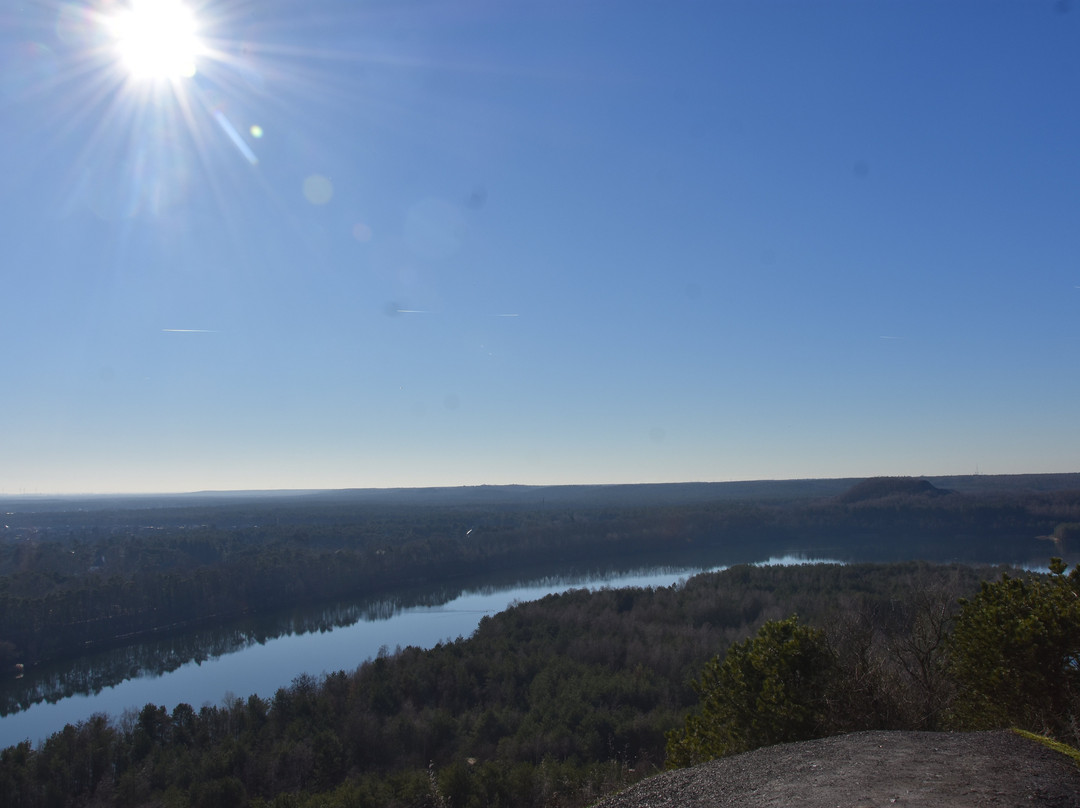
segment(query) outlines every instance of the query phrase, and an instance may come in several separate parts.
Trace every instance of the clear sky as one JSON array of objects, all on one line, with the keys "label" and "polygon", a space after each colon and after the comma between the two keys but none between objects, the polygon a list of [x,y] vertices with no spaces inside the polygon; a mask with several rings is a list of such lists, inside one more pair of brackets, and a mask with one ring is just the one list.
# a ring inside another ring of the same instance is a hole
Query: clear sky
[{"label": "clear sky", "polygon": [[[185,23],[167,19],[164,43],[123,22],[128,3],[29,0],[0,9],[0,494],[674,481],[1080,470],[1080,1],[652,0],[193,0],[195,54],[175,40]],[[145,59],[177,51],[169,64]]]}]

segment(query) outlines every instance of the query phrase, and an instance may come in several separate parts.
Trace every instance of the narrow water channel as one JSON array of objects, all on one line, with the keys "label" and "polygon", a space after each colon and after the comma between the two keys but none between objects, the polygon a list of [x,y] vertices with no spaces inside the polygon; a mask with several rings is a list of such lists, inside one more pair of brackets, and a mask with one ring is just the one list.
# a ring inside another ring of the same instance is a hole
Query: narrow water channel
[{"label": "narrow water channel", "polygon": [[[229,695],[245,697],[254,692],[266,698],[304,672],[316,675],[341,670],[350,671],[381,652],[411,645],[425,647],[471,635],[484,615],[496,614],[515,602],[532,600],[572,588],[667,586],[705,570],[701,567],[650,568],[636,572],[549,579],[517,585],[466,590],[448,599],[436,592],[416,593],[409,597],[327,607],[275,617],[273,626],[266,619],[242,622],[102,653],[59,666],[28,672],[22,679],[0,682],[0,702],[6,714],[0,720],[0,749],[27,739],[34,745],[68,723],[80,722],[99,712],[117,718],[150,702],[171,709],[181,701],[192,705],[219,704]],[[795,559],[771,559],[775,563],[789,563]]]}]

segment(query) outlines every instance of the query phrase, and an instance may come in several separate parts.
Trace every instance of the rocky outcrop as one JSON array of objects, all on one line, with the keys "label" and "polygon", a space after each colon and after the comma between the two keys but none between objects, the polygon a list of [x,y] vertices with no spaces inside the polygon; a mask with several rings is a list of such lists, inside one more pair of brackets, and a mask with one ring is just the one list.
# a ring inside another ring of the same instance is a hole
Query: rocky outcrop
[{"label": "rocky outcrop", "polygon": [[811,741],[773,746],[683,769],[666,772],[645,780],[597,804],[594,808],[776,808],[792,806],[803,808],[993,808],[1019,806],[1034,808],[1080,808],[1080,768],[1068,757],[1009,731],[971,733],[863,732]]}]

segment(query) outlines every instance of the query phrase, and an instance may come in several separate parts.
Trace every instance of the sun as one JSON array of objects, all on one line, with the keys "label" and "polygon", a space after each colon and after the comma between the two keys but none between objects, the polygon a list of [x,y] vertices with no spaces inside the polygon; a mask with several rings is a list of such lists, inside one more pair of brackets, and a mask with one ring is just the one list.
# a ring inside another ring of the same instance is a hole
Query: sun
[{"label": "sun", "polygon": [[205,51],[198,35],[198,25],[195,14],[182,0],[131,0],[128,6],[108,19],[107,27],[114,40],[115,50],[120,61],[131,77],[138,79],[178,80],[192,77],[196,71],[196,59]]}]

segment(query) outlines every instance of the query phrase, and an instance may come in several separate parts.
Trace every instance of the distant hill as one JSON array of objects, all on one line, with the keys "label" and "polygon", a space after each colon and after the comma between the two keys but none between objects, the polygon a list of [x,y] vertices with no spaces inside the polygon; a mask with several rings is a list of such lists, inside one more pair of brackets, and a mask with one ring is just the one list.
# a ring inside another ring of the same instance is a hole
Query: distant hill
[{"label": "distant hill", "polygon": [[708,502],[747,500],[760,501],[792,501],[837,496],[860,478],[841,479],[771,480],[752,481],[568,485],[491,485],[440,487],[257,491],[206,491],[171,494],[42,496],[0,496],[0,503],[6,511],[35,512],[166,509],[170,508],[271,507],[305,508],[331,506],[356,506],[513,507],[522,508],[680,505]]},{"label": "distant hill", "polygon": [[874,477],[855,484],[837,498],[839,502],[850,504],[899,496],[908,497],[939,497],[954,493],[947,489],[939,488],[925,479],[909,477]]},{"label": "distant hill", "polygon": [[380,506],[387,507],[483,507],[512,508],[673,506],[714,502],[749,501],[779,503],[854,496],[851,502],[894,495],[933,495],[934,490],[980,495],[1040,493],[1071,490],[1080,491],[1080,473],[1053,474],[975,475],[908,477],[841,478],[712,482],[568,485],[486,485],[447,487],[245,491],[210,491],[164,494],[29,496],[0,495],[3,512],[31,513],[140,512],[191,509],[245,508],[265,514],[268,509],[314,509]]}]

